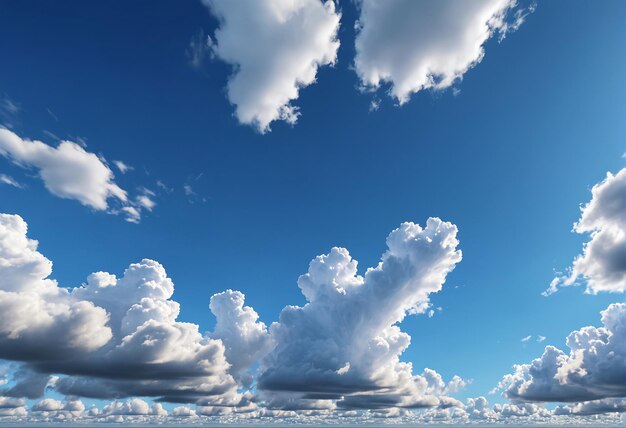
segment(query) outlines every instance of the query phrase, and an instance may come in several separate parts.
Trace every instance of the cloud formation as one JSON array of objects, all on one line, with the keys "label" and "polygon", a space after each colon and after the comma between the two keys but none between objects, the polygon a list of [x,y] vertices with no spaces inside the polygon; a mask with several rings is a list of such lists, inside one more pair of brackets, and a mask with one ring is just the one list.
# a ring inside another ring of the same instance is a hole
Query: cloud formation
[{"label": "cloud formation", "polygon": [[[63,141],[56,147],[50,146],[41,141],[24,139],[12,131],[0,126],[0,154],[20,167],[35,169],[48,191],[58,197],[75,200],[95,210],[116,213],[120,212],[125,214],[127,221],[136,223],[140,221],[142,204],[129,200],[127,192],[116,184],[114,174],[103,158],[85,150],[81,145],[71,141]],[[18,187],[23,187],[9,177],[3,175],[0,181]],[[116,160],[116,164],[123,173],[129,170],[124,163],[125,171]],[[111,201],[115,201],[114,207]]]},{"label": "cloud formation", "polygon": [[484,43],[498,32],[501,37],[520,26],[527,12],[521,9],[514,10],[517,3],[513,0],[480,0],[476,1],[442,0],[435,1],[411,0],[359,0],[360,13],[356,42],[355,69],[364,88],[375,89],[386,83],[390,85],[390,94],[400,104],[406,103],[412,94],[425,89],[446,89],[462,78],[465,73],[481,61],[484,55]]},{"label": "cloud formation", "polygon": [[569,354],[551,346],[547,346],[542,356],[527,364],[514,366],[514,372],[505,376],[499,385],[504,391],[505,396],[513,400],[543,402],[578,402],[619,397],[626,397],[626,321],[626,304],[616,303],[608,306],[601,314],[602,327],[589,326],[573,332],[568,337],[566,343],[569,349]]},{"label": "cloud formation", "polygon": [[[51,279],[52,263],[37,250],[38,242],[27,237],[27,225],[20,216],[1,214],[0,225],[0,359],[14,361],[17,369],[10,373],[2,366],[0,397],[41,399],[49,388],[65,396],[104,399],[151,397],[158,401],[195,404],[197,416],[223,417],[229,414],[267,416],[269,411],[284,416],[292,412],[320,412],[373,411],[379,417],[391,417],[408,409],[459,406],[460,402],[448,396],[462,389],[467,382],[456,376],[447,384],[436,371],[428,369],[415,376],[411,363],[399,361],[411,338],[397,326],[408,314],[427,312],[431,293],[439,292],[448,274],[461,259],[455,225],[431,217],[424,228],[414,223],[404,223],[387,237],[387,249],[378,265],[358,276],[357,263],[344,248],[333,248],[329,254],[315,258],[297,283],[308,302],[304,307],[287,306],[269,331],[239,291],[228,290],[212,296],[209,307],[216,318],[215,330],[201,335],[196,324],[178,321],[179,304],[171,299],[175,285],[158,262],[146,259],[130,265],[121,277],[105,272],[95,272],[79,287],[67,289]],[[45,398],[30,410],[56,418],[71,418],[74,406]],[[142,403],[132,401],[116,403],[91,415],[152,414]],[[181,407],[179,416],[192,415]]]},{"label": "cloud formation", "polygon": [[299,115],[298,108],[291,103],[298,98],[300,89],[313,84],[319,67],[335,64],[339,42],[336,37],[339,26],[340,18],[333,1],[307,0],[289,0],[248,2],[245,6],[228,0],[203,0],[220,22],[219,28],[215,31],[212,52],[218,58],[232,65],[234,71],[227,84],[227,97],[235,107],[235,114],[240,123],[254,126],[261,133],[268,132],[273,121],[282,120],[292,124],[296,122]]},{"label": "cloud formation", "polygon": [[607,177],[592,188],[592,197],[590,202],[581,208],[581,216],[578,222],[574,225],[574,229],[577,233],[590,235],[590,241],[584,245],[583,253],[576,258],[568,275],[559,276],[554,279],[545,294],[551,294],[557,291],[558,287],[576,285],[578,280],[582,279],[586,285],[586,292],[592,294],[600,292],[624,292],[626,288],[626,167],[615,174],[607,173]]},{"label": "cloud formation", "polygon": [[410,337],[397,326],[407,314],[425,312],[429,305],[429,295],[441,289],[447,275],[461,259],[461,252],[457,248],[457,228],[452,224],[431,217],[425,228],[413,223],[404,223],[387,237],[387,249],[378,265],[367,270],[364,276],[357,275],[357,263],[344,248],[333,248],[329,254],[317,257],[310,264],[308,272],[299,278],[298,285],[307,301],[305,307],[288,306],[281,312],[279,321],[271,325],[270,332],[276,344],[272,352],[262,360],[262,372],[258,384],[270,407],[285,409],[318,409],[339,407],[348,409],[405,407],[412,408],[435,406],[446,402],[446,385],[436,372],[426,369],[422,375],[413,375],[411,363],[401,362],[399,357],[409,345]]},{"label": "cloud formation", "polygon": [[[213,333],[218,339],[200,333],[197,325],[178,321],[179,304],[171,299],[174,289],[173,283],[159,263],[145,259],[129,266],[121,278],[103,271],[91,274],[84,285],[71,289],[62,288],[49,277],[52,272],[52,263],[37,250],[37,242],[27,237],[27,225],[20,216],[0,214],[0,359],[22,362],[21,368],[0,393],[5,396],[39,398],[50,383],[50,374],[61,374],[52,387],[62,394],[95,398],[113,398],[143,396],[174,402],[202,402],[220,406],[235,406],[244,398],[237,391],[237,383],[231,373],[240,378],[252,362],[246,357],[233,357],[234,365],[228,363],[226,353],[241,352],[247,355],[259,355],[259,345],[268,341],[265,326],[257,321],[256,313],[243,305],[243,294],[234,292],[218,295],[212,303],[220,327]],[[231,320],[239,325],[225,326]]]},{"label": "cloud formation", "polygon": [[114,181],[114,175],[108,166],[96,155],[88,152],[78,144],[70,141],[62,141],[58,147],[54,148],[40,141],[23,139],[11,131],[0,127],[0,154],[8,158],[17,165],[36,168],[47,189],[55,195],[64,198],[77,200],[82,204],[97,210],[106,210],[108,206],[108,199],[114,198],[126,203],[127,199],[126,192],[119,187]]}]

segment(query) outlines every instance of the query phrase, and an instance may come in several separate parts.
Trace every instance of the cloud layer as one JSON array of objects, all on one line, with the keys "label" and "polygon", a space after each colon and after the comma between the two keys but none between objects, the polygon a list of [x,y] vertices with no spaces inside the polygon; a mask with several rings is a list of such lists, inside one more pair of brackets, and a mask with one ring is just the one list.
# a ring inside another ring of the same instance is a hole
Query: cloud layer
[{"label": "cloud layer", "polygon": [[[178,321],[179,304],[172,299],[175,285],[158,262],[146,259],[130,265],[121,277],[105,272],[94,272],[80,287],[64,288],[51,278],[53,264],[37,250],[38,242],[28,238],[26,221],[16,215],[1,214],[0,225],[0,359],[12,361],[13,368],[0,367],[0,397],[4,397],[7,417],[22,414],[22,398],[41,399],[31,411],[66,418],[84,410],[69,398],[67,403],[44,398],[48,388],[68,397],[107,399],[149,397],[153,400],[196,405],[196,410],[178,409],[179,416],[195,414],[211,417],[233,414],[262,416],[306,412],[326,412],[373,411],[389,416],[408,409],[462,405],[450,396],[466,385],[459,376],[446,383],[436,371],[428,369],[416,376],[411,363],[399,361],[411,338],[397,326],[408,314],[423,313],[429,308],[429,294],[440,291],[447,275],[461,259],[455,225],[431,217],[425,227],[405,222],[387,237],[387,250],[378,265],[359,275],[356,262],[344,248],[333,248],[330,253],[315,258],[297,283],[308,302],[304,307],[288,306],[281,312],[280,319],[268,329],[251,307],[245,306],[245,296],[239,291],[228,290],[211,296],[209,308],[217,320],[214,330],[203,335],[196,324]],[[155,415],[144,404],[132,401],[112,404],[91,416],[128,414]]]},{"label": "cloud layer", "polygon": [[314,83],[318,68],[335,63],[339,42],[336,37],[339,25],[340,17],[332,1],[306,0],[289,0],[248,2],[245,6],[228,0],[203,0],[221,23],[214,35],[213,54],[233,66],[233,74],[229,79],[227,87],[228,100],[235,106],[235,114],[240,123],[252,125],[263,133],[269,131],[271,122],[279,120],[294,124],[299,116],[298,108],[291,103],[298,98],[299,90]]},{"label": "cloud layer", "polygon": [[502,37],[506,32],[518,27],[523,21],[525,12],[519,9],[514,13],[515,0],[489,0],[469,1],[447,0],[430,1],[414,0],[362,0],[358,2],[360,10],[359,29],[355,43],[356,47],[355,68],[363,87],[374,89],[384,84],[390,84],[390,94],[401,104],[407,102],[412,94],[425,89],[443,89],[449,87],[462,78],[467,71],[481,61],[484,55],[484,43],[498,32]]}]

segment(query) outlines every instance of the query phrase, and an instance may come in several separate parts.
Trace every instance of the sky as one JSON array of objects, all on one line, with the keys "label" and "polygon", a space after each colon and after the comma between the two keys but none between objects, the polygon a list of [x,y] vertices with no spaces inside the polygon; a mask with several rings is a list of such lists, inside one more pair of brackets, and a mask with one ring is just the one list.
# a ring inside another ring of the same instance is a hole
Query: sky
[{"label": "sky", "polygon": [[626,409],[626,355],[620,337],[626,334],[626,223],[626,51],[625,2],[472,0],[418,1],[167,1],[99,2],[27,0],[0,4],[0,214],[0,313],[0,422],[157,422],[369,423],[383,417],[398,423],[432,422],[617,423]]}]

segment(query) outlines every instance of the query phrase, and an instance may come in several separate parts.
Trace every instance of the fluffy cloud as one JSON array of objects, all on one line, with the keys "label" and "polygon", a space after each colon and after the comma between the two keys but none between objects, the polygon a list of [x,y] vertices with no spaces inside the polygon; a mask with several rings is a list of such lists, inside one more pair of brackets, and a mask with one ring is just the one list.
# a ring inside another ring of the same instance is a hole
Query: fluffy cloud
[{"label": "fluffy cloud", "polygon": [[515,366],[515,372],[505,376],[500,384],[508,398],[515,400],[553,402],[575,402],[596,400],[614,397],[626,397],[626,332],[626,304],[618,303],[611,305],[601,313],[602,327],[597,328],[589,326],[573,332],[568,337],[566,343],[570,350],[568,354],[552,346],[547,346],[542,356],[529,364]]},{"label": "fluffy cloud", "polygon": [[584,247],[582,254],[575,259],[571,271],[568,275],[556,277],[545,294],[550,294],[556,291],[558,287],[575,285],[579,279],[583,279],[587,285],[586,292],[594,294],[601,292],[624,292],[626,288],[626,168],[621,170],[615,175],[608,173],[606,179],[593,187],[591,201],[581,209],[581,217],[574,227],[575,232],[583,234],[590,234],[591,239]]},{"label": "fluffy cloud", "polygon": [[555,409],[555,415],[580,415],[584,416],[591,415],[596,415],[610,413],[622,413],[626,412],[626,399],[622,399],[608,398],[610,399],[605,399],[590,401],[559,406]]},{"label": "fluffy cloud", "polygon": [[399,407],[414,408],[446,404],[446,385],[436,372],[427,369],[422,375],[413,375],[411,363],[401,362],[399,358],[410,342],[410,337],[397,326],[407,314],[426,311],[429,304],[429,294],[440,291],[447,275],[462,258],[458,249],[457,228],[452,224],[431,217],[425,228],[413,223],[404,223],[387,237],[388,248],[377,267],[367,269],[365,276],[357,275],[357,263],[344,248],[333,248],[329,254],[317,257],[310,264],[308,273],[299,277],[298,284],[308,303],[303,307],[288,306],[281,312],[279,322],[272,324],[270,332],[277,345],[262,362],[262,371],[258,385],[263,391],[269,407],[285,409],[332,409],[336,405],[345,408],[388,408]]},{"label": "fluffy cloud", "polygon": [[[213,305],[221,327],[213,334],[225,340],[215,339],[200,333],[197,325],[178,321],[179,304],[171,299],[174,289],[173,283],[159,263],[148,259],[131,265],[120,278],[105,272],[92,273],[83,286],[68,290],[49,278],[52,268],[51,262],[37,251],[37,242],[27,238],[27,225],[19,216],[2,214],[0,218],[0,341],[0,358],[24,363],[2,394],[17,397],[40,398],[49,382],[49,373],[62,374],[52,385],[59,392],[67,395],[100,398],[147,396],[174,402],[202,402],[222,406],[235,406],[245,398],[237,392],[237,384],[230,372],[231,365],[227,362],[225,343],[235,352],[256,355],[267,334],[264,324],[257,324],[256,312],[243,306],[243,295],[234,291],[216,297]],[[250,361],[239,356],[234,366],[237,377],[245,372]],[[231,320],[239,322],[241,329],[225,326]],[[246,343],[255,348],[246,350]]]},{"label": "fluffy cloud", "polygon": [[40,141],[34,141],[23,139],[13,132],[6,129],[0,128],[0,154],[10,159],[15,163],[22,166],[36,168],[47,189],[52,193],[59,197],[78,200],[82,204],[97,210],[106,210],[108,206],[108,199],[115,198],[123,202],[127,200],[126,192],[115,184],[113,174],[109,167],[97,156],[84,150],[80,145],[70,141],[63,141],[56,149]]},{"label": "fluffy cloud", "polygon": [[115,401],[106,405],[100,414],[101,416],[118,415],[130,416],[153,415],[165,416],[167,413],[160,403],[158,403],[151,406],[146,402],[140,399],[135,398],[125,402]]},{"label": "fluffy cloud", "polygon": [[[456,376],[447,384],[437,372],[427,369],[415,376],[411,363],[400,361],[400,356],[409,345],[410,337],[397,326],[407,314],[427,312],[430,294],[440,291],[447,275],[461,259],[455,226],[437,219],[429,219],[425,228],[405,222],[387,237],[387,249],[378,265],[358,276],[357,263],[345,249],[339,248],[316,258],[297,282],[308,302],[304,307],[287,306],[269,331],[239,291],[229,290],[213,295],[209,306],[217,321],[213,331],[201,334],[197,325],[178,321],[179,304],[172,300],[175,285],[158,262],[146,259],[130,265],[121,277],[105,272],[93,272],[82,286],[71,289],[60,287],[51,277],[52,263],[37,250],[38,243],[27,236],[27,225],[19,216],[2,214],[0,222],[0,359],[15,361],[17,369],[8,374],[3,366],[1,395],[5,397],[40,399],[49,388],[68,397],[111,399],[130,397],[150,397],[158,401],[197,404],[197,417],[317,417],[371,411],[373,417],[405,417],[410,409],[437,406],[444,408],[463,406],[449,395],[463,388],[466,382]],[[91,417],[119,420],[131,416],[166,417],[141,400],[115,401],[101,411],[51,399],[43,399],[30,409],[40,421],[64,420]],[[177,417],[194,415],[180,407]],[[23,410],[11,410],[9,417]]]},{"label": "fluffy cloud", "polygon": [[213,54],[234,67],[234,73],[229,79],[227,87],[228,98],[235,107],[235,113],[240,123],[254,125],[261,133],[269,131],[270,123],[280,119],[294,124],[299,114],[298,108],[291,103],[298,98],[299,90],[315,82],[318,67],[335,63],[339,42],[336,37],[340,18],[333,1],[307,0],[289,0],[248,2],[245,6],[228,0],[203,0],[221,24],[214,34]]},{"label": "fluffy cloud", "polygon": [[[61,198],[77,200],[82,204],[98,211],[107,211],[111,213],[124,213],[128,221],[136,223],[141,219],[141,208],[150,210],[154,205],[147,207],[141,195],[137,202],[129,200],[127,193],[115,183],[114,175],[104,159],[93,153],[87,151],[80,145],[71,141],[63,141],[55,148],[40,141],[24,139],[13,132],[0,126],[0,155],[5,157],[21,167],[35,169],[48,191]],[[18,187],[22,187],[19,183],[7,176],[0,176],[0,181]],[[129,169],[125,164],[126,170],[120,169],[123,173]],[[120,166],[116,160],[116,165]]]},{"label": "fluffy cloud", "polygon": [[217,320],[216,326],[211,336],[222,341],[225,347],[225,354],[231,366],[229,372],[245,386],[250,386],[253,380],[252,374],[245,371],[272,349],[273,343],[264,323],[258,321],[258,315],[253,308],[244,305],[245,296],[240,291],[227,290],[227,291],[213,295],[210,302],[210,308]]},{"label": "fluffy cloud", "polygon": [[60,359],[73,352],[91,352],[101,347],[112,338],[111,330],[106,326],[108,319],[106,311],[90,302],[73,298],[66,289],[58,287],[56,282],[48,278],[52,269],[51,262],[36,250],[37,242],[26,237],[27,225],[19,216],[0,214],[0,296],[0,359],[29,360],[39,355],[45,355],[48,360]]},{"label": "fluffy cloud", "polygon": [[400,104],[407,102],[412,94],[425,89],[443,89],[451,86],[471,68],[481,61],[484,55],[484,43],[497,32],[502,36],[522,24],[526,11],[519,9],[514,12],[515,0],[486,0],[470,1],[448,0],[429,1],[419,0],[359,0],[360,10],[359,29],[356,39],[355,69],[363,85],[368,88],[377,88],[384,83],[391,84],[390,93]]}]

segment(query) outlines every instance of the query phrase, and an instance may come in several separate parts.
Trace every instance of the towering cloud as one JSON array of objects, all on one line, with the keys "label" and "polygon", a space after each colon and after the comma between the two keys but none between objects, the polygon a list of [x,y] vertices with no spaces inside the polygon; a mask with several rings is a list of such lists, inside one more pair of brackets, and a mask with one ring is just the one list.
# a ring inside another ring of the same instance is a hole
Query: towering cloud
[{"label": "towering cloud", "polygon": [[227,0],[203,0],[221,23],[214,36],[213,54],[233,66],[234,72],[228,81],[227,92],[228,98],[235,107],[235,115],[241,123],[255,126],[261,133],[269,131],[271,122],[279,120],[295,123],[299,115],[298,108],[291,103],[298,98],[299,89],[314,84],[318,68],[335,62],[339,42],[336,37],[340,18],[333,1],[307,0],[287,0],[246,2],[244,7],[240,2]]},{"label": "towering cloud", "polygon": [[[160,401],[197,404],[199,414],[209,416],[256,412],[323,411],[367,409],[389,416],[412,408],[461,406],[458,401],[448,396],[464,387],[464,381],[456,376],[447,385],[438,373],[428,368],[416,376],[411,363],[399,361],[411,338],[397,326],[408,314],[425,312],[429,306],[429,295],[440,291],[447,275],[461,259],[455,225],[431,217],[424,228],[414,223],[404,223],[387,237],[387,249],[378,265],[359,275],[356,262],[344,248],[333,248],[329,254],[316,257],[297,282],[308,303],[303,307],[289,306],[282,310],[279,321],[267,329],[241,292],[230,290],[213,295],[209,306],[217,321],[213,331],[202,335],[195,324],[178,321],[179,304],[171,299],[175,285],[158,262],[146,259],[129,266],[121,277],[102,271],[91,274],[84,285],[71,289],[62,288],[51,278],[52,263],[37,250],[37,242],[27,237],[27,225],[19,216],[2,214],[0,218],[0,358],[17,362],[19,368],[7,377],[6,368],[2,368],[0,394],[8,403],[17,404],[7,397],[40,399],[48,387],[70,397],[108,399],[150,397]],[[114,402],[99,415],[159,415],[159,408],[150,408],[143,401]],[[74,405],[45,399],[32,408],[36,412],[64,417],[75,417]]]},{"label": "towering cloud", "polygon": [[509,30],[517,28],[523,21],[525,12],[520,9],[513,13],[516,1],[512,0],[439,0],[435,1],[421,0],[359,0],[360,9],[359,28],[356,40],[355,69],[364,87],[377,88],[386,82],[391,85],[390,94],[401,104],[407,102],[412,94],[424,89],[443,89],[449,87],[458,80],[471,68],[481,61],[484,55],[484,43],[497,32],[502,36]]},{"label": "towering cloud", "polygon": [[245,386],[251,386],[254,377],[247,370],[272,349],[273,343],[264,323],[258,321],[258,315],[253,308],[244,305],[245,296],[240,291],[227,290],[227,291],[213,295],[210,302],[210,308],[217,320],[216,326],[211,336],[222,341],[225,347],[225,353],[230,365],[229,372]]},{"label": "towering cloud", "polygon": [[270,332],[277,345],[262,362],[263,372],[257,386],[264,391],[269,406],[286,409],[332,408],[336,405],[346,408],[426,407],[446,403],[446,385],[435,371],[427,370],[421,375],[413,375],[411,363],[401,362],[399,358],[410,342],[410,337],[397,326],[407,314],[424,312],[428,308],[429,294],[440,291],[447,275],[461,259],[461,253],[457,248],[457,228],[452,224],[431,217],[425,228],[413,223],[404,223],[387,237],[388,249],[377,266],[367,270],[364,276],[357,275],[357,263],[344,248],[333,248],[329,254],[317,257],[310,264],[308,273],[299,277],[298,284],[308,303],[303,307],[288,306],[281,313],[279,322],[272,324]]},{"label": "towering cloud", "polygon": [[626,288],[626,168],[621,170],[615,175],[608,173],[606,179],[594,186],[592,190],[592,200],[582,208],[580,220],[574,225],[575,232],[583,234],[589,234],[591,238],[589,242],[585,244],[582,254],[575,259],[570,274],[565,276],[555,278],[545,294],[550,294],[557,291],[558,287],[575,285],[580,278],[586,283],[586,292],[594,294],[601,292],[624,292]]}]

